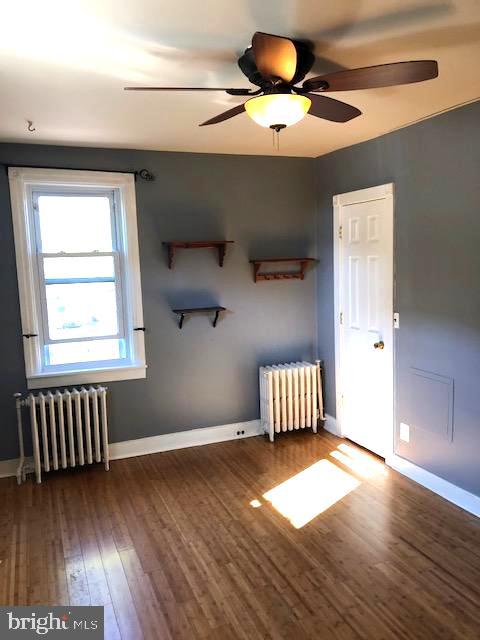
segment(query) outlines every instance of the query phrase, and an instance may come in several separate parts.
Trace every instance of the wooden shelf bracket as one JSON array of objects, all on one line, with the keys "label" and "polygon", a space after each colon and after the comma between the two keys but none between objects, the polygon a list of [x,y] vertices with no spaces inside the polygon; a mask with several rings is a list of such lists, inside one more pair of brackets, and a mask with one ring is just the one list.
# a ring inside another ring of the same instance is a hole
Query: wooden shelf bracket
[{"label": "wooden shelf bracket", "polygon": [[213,314],[213,319],[212,326],[216,327],[219,318],[220,312],[226,311],[226,307],[216,306],[210,307],[202,307],[190,308],[172,309],[173,313],[177,315],[179,319],[179,324],[178,322],[179,329],[182,329],[185,317],[189,315],[198,314]]},{"label": "wooden shelf bracket", "polygon": [[234,241],[224,240],[219,241],[190,241],[186,242],[182,241],[175,241],[163,242],[162,244],[167,247],[168,263],[168,268],[172,270],[175,253],[179,249],[189,249],[212,248],[217,249],[218,253],[218,262],[220,267],[223,267],[226,251],[227,244],[233,244]]}]

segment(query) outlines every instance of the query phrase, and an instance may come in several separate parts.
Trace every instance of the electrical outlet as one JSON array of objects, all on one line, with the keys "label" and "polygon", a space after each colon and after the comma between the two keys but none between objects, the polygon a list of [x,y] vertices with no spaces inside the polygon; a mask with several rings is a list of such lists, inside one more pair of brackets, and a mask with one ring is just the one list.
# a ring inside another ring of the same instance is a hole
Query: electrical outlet
[{"label": "electrical outlet", "polygon": [[409,443],[410,439],[410,429],[409,425],[402,422],[400,424],[400,429],[399,436],[402,441]]}]

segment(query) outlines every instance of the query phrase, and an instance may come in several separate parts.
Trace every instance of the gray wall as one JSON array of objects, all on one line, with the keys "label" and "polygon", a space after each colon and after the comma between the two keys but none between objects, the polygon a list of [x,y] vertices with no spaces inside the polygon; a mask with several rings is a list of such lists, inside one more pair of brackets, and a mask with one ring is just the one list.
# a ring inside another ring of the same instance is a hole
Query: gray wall
[{"label": "gray wall", "polygon": [[[258,417],[257,365],[315,356],[315,273],[311,272],[305,281],[263,282],[254,285],[249,257],[315,255],[315,198],[312,159],[191,154],[0,144],[0,163],[38,166],[125,171],[146,168],[155,174],[156,180],[150,183],[139,180],[136,184],[140,251],[148,369],[147,379],[110,384],[111,441],[119,441],[188,429],[254,419]],[[2,421],[0,460],[17,456],[16,429],[12,393],[26,390],[7,173],[0,170],[0,307],[2,311],[2,330],[0,334],[0,414]],[[224,267],[220,270],[213,250],[179,251],[174,270],[168,271],[162,241],[174,239],[194,240],[220,238],[236,241],[228,250]],[[205,306],[217,304],[230,309],[214,330],[208,317],[192,317],[180,332],[170,308],[181,306]]]},{"label": "gray wall", "polygon": [[[396,384],[396,434],[401,420],[411,425],[411,441],[408,445],[396,439],[396,453],[463,488],[480,496],[480,126],[480,102],[473,104],[387,135],[316,159],[316,176],[319,205],[318,252],[322,263],[318,275],[318,330],[319,356],[326,361],[326,409],[335,416],[333,285],[332,226],[332,195],[390,182],[395,182],[396,248],[396,294],[395,309],[400,312],[400,329],[395,332]],[[453,415],[449,415],[448,404],[453,386]],[[416,369],[428,372],[420,381]]]}]

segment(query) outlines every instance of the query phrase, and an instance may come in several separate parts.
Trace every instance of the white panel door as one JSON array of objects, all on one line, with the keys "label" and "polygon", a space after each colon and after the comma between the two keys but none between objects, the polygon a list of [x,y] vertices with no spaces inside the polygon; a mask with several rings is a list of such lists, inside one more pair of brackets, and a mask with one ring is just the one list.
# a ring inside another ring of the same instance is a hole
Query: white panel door
[{"label": "white panel door", "polygon": [[337,410],[341,425],[342,435],[384,457],[389,453],[393,435],[393,197],[391,184],[381,187],[345,194],[335,198],[336,215],[340,229],[337,239],[337,276],[336,281],[338,314],[337,366],[339,370],[337,377]]}]

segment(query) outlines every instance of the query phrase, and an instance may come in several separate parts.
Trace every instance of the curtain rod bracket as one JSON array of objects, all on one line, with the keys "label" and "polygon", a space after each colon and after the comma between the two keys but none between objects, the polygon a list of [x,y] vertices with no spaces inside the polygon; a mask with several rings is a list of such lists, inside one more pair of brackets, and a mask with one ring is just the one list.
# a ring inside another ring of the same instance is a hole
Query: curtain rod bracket
[{"label": "curtain rod bracket", "polygon": [[146,169],[142,169],[136,172],[135,173],[135,177],[137,176],[146,181],[153,181],[156,177],[150,172]]}]

